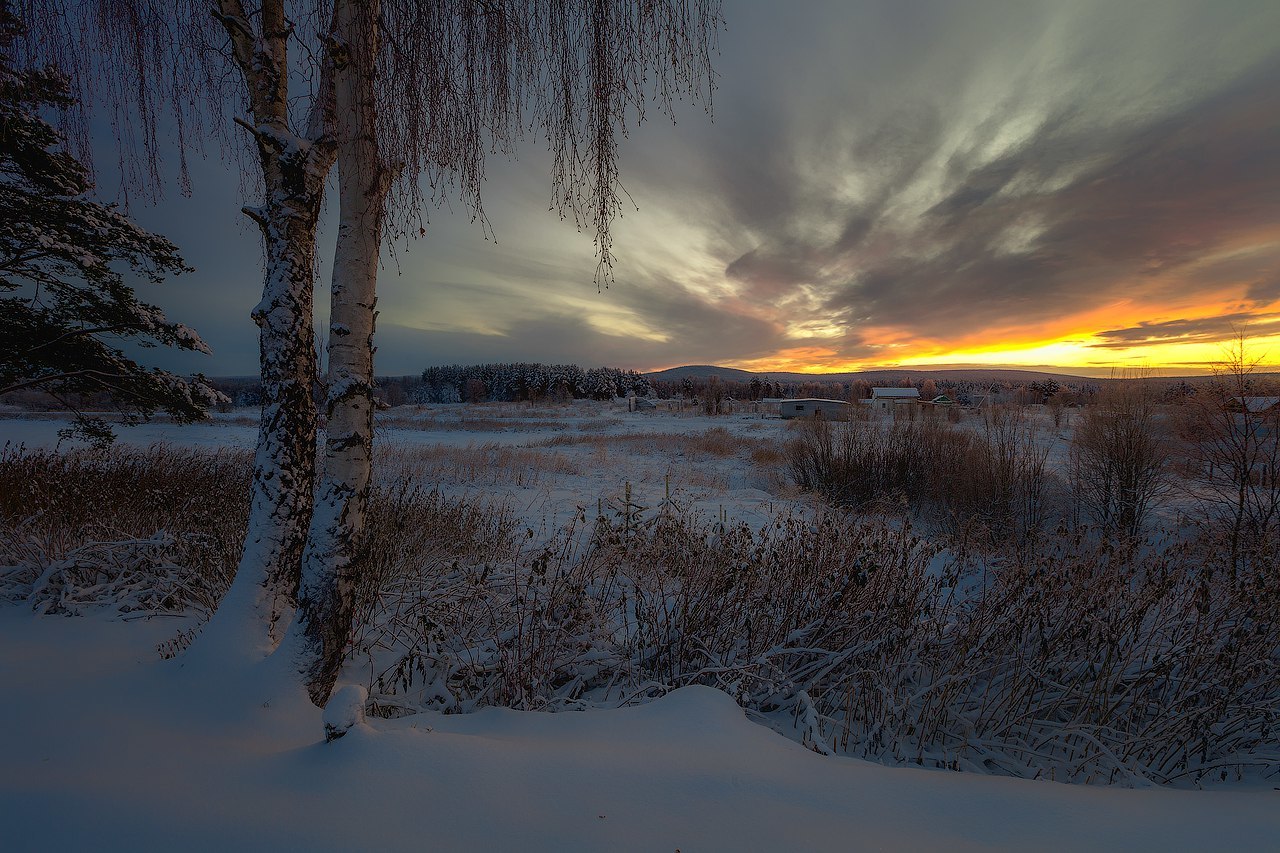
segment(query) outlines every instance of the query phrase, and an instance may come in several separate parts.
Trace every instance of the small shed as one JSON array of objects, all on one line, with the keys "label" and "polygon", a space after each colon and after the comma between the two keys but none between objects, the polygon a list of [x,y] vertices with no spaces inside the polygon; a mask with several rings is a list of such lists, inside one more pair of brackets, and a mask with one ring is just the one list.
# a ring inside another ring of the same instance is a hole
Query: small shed
[{"label": "small shed", "polygon": [[817,398],[806,398],[802,399],[788,399],[780,402],[780,414],[782,418],[787,419],[802,417],[811,417],[816,415],[830,419],[842,419],[848,417],[849,404],[843,401]]},{"label": "small shed", "polygon": [[919,390],[915,388],[887,387],[872,387],[872,396],[868,402],[875,409],[879,411],[890,411],[897,405],[917,404],[920,397]]},{"label": "small shed", "polygon": [[657,409],[657,404],[653,401],[644,397],[634,396],[628,397],[628,411],[634,412],[647,411],[652,411]]}]

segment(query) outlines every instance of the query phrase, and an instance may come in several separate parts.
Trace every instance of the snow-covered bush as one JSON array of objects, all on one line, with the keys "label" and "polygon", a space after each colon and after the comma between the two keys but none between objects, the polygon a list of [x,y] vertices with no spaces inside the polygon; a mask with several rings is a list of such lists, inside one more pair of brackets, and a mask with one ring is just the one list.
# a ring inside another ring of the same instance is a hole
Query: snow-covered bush
[{"label": "snow-covered bush", "polygon": [[920,420],[896,419],[890,423],[855,418],[837,422],[814,418],[798,422],[785,451],[793,481],[803,489],[821,494],[830,503],[862,510],[905,506],[947,534],[980,534],[992,542],[1033,536],[1051,514],[1055,493],[1065,491],[1046,467],[1046,448],[1037,444],[1035,425],[1016,407],[991,407],[984,411],[982,427],[977,430],[961,430],[932,418]]},{"label": "snow-covered bush", "polygon": [[25,600],[42,612],[77,613],[94,606],[113,606],[123,611],[172,612],[191,610],[207,614],[217,605],[234,572],[244,531],[248,462],[246,453],[212,453],[158,446],[143,450],[123,448],[66,452],[6,450],[0,453],[0,595],[9,600]]},{"label": "snow-covered bush", "polygon": [[177,536],[162,531],[147,539],[87,542],[70,549],[63,557],[46,563],[44,550],[35,546],[28,551],[35,559],[25,559],[0,569],[0,598],[26,601],[39,613],[80,615],[89,610],[111,605],[123,613],[172,614],[194,611],[207,617],[215,608],[230,581],[229,576],[209,574],[200,570],[202,554],[211,543],[201,534],[190,533]]},{"label": "snow-covered bush", "polygon": [[366,619],[349,664],[366,676],[375,712],[393,716],[424,708],[461,712],[489,704],[540,709],[609,706],[642,700],[691,683],[723,688],[758,719],[822,752],[988,773],[1094,783],[1203,785],[1239,776],[1280,772],[1280,628],[1271,616],[1280,604],[1276,577],[1221,573],[1211,549],[1184,543],[1164,550],[1117,549],[1084,535],[1056,538],[1032,554],[977,562],[942,556],[902,526],[833,514],[807,520],[783,518],[761,530],[662,513],[642,524],[583,519],[592,531],[503,556],[499,547],[479,560],[440,558],[420,573],[402,565],[369,594]]}]

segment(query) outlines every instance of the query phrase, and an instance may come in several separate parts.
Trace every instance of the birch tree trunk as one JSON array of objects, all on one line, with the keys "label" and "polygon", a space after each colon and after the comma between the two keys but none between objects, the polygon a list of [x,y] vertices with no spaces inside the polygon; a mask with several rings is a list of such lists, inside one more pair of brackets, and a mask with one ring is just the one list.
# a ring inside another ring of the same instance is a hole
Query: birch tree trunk
[{"label": "birch tree trunk", "polygon": [[315,460],[316,413],[312,387],[316,374],[312,313],[316,230],[326,178],[336,156],[336,143],[326,129],[332,117],[332,56],[323,58],[319,93],[312,105],[306,137],[293,133],[289,123],[287,46],[290,30],[281,0],[264,0],[256,32],[239,0],[220,0],[216,16],[229,34],[235,59],[248,90],[252,122],[237,120],[256,140],[265,189],[265,205],[243,210],[259,224],[265,241],[267,266],[262,300],[251,313],[260,330],[260,364],[263,395],[259,433],[252,477],[250,515],[242,557],[232,586],[197,644],[217,655],[264,656],[277,645],[295,607],[301,564],[312,509]]},{"label": "birch tree trunk", "polygon": [[378,144],[374,74],[381,3],[339,0],[335,8],[335,36],[346,46],[346,60],[335,69],[335,105],[340,214],[331,288],[331,318],[328,342],[328,394],[325,403],[327,426],[323,468],[302,567],[297,616],[282,651],[288,651],[315,705],[324,706],[332,691],[350,635],[371,476],[375,294],[385,205],[390,182]]}]

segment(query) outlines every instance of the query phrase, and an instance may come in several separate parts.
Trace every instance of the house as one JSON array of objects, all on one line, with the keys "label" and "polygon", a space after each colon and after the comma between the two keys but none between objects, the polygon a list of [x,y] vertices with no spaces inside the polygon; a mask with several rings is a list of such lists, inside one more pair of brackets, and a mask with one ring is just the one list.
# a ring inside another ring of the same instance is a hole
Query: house
[{"label": "house", "polygon": [[843,401],[817,398],[806,398],[804,399],[792,399],[782,400],[780,404],[780,414],[782,418],[787,419],[802,417],[820,416],[830,419],[843,419],[848,417],[849,404]]},{"label": "house", "polygon": [[872,387],[872,398],[863,402],[868,403],[874,409],[878,411],[891,411],[896,405],[913,405],[918,402],[920,396],[917,388],[884,387]]},{"label": "house", "polygon": [[1241,398],[1237,398],[1240,409],[1251,415],[1257,416],[1280,411],[1280,396],[1246,396]]}]

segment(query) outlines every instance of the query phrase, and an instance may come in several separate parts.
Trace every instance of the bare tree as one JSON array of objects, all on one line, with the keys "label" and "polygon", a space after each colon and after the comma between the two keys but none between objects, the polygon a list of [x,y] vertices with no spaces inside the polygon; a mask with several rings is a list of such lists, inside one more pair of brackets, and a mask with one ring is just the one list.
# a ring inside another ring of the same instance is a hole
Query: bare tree
[{"label": "bare tree", "polygon": [[1233,565],[1267,551],[1270,540],[1280,526],[1280,404],[1280,385],[1259,374],[1263,357],[1251,354],[1247,333],[1241,330],[1227,347],[1224,359],[1215,369],[1213,382],[1187,401],[1184,435],[1189,441],[1197,470],[1196,494],[1212,521],[1225,525]]},{"label": "bare tree", "polygon": [[1169,489],[1166,474],[1167,445],[1164,426],[1158,416],[1156,395],[1145,377],[1116,379],[1106,386],[1077,422],[1070,451],[1072,484],[1079,504],[1105,532],[1138,536],[1150,511]]}]

